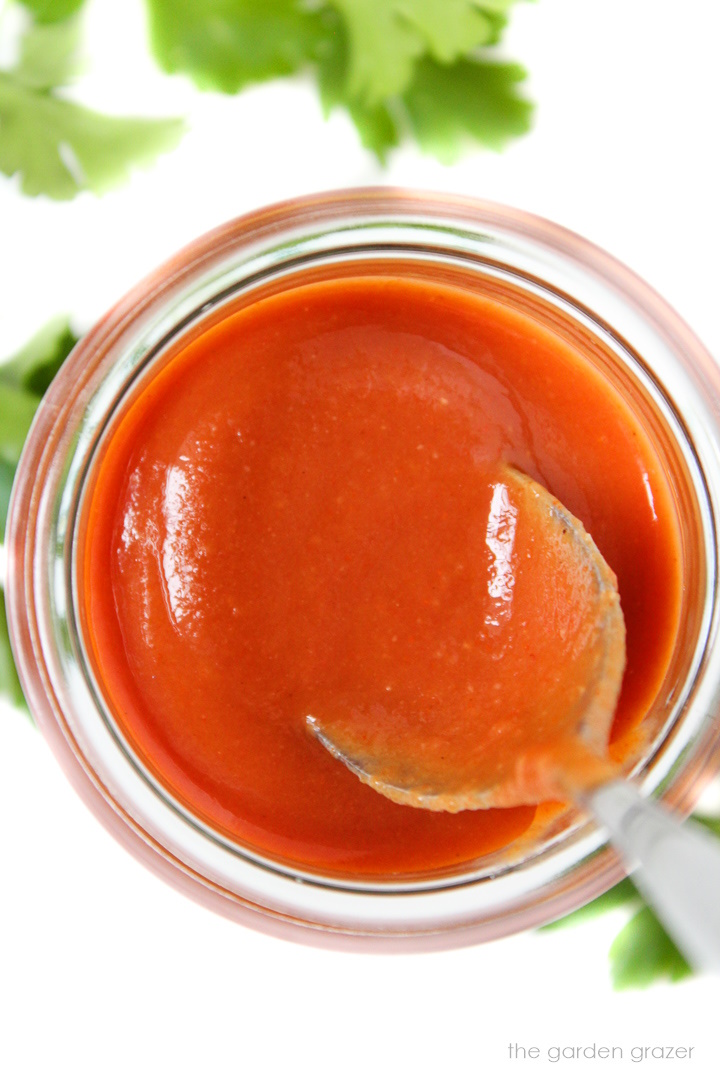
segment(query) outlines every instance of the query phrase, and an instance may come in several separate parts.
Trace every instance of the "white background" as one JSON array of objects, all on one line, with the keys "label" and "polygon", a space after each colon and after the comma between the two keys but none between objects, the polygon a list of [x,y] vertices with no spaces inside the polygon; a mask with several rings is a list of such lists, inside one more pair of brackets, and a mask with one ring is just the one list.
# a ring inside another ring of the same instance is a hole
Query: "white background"
[{"label": "white background", "polygon": [[[617,995],[610,989],[605,952],[624,917],[615,915],[556,935],[527,934],[502,942],[434,955],[387,957],[348,955],[280,942],[223,921],[172,891],[137,864],[106,835],[73,793],[44,744],[25,718],[3,707],[0,723],[0,818],[2,833],[0,920],[0,1076],[20,1080],[69,1075],[81,1080],[170,1077],[277,1078],[305,1072],[319,1078],[384,1078],[588,1076],[717,1076],[720,983],[707,979]],[[7,355],[52,315],[67,312],[85,329],[133,283],[187,241],[225,219],[277,199],[331,187],[386,183],[456,191],[510,203],[555,219],[612,251],[647,279],[680,311],[716,356],[720,356],[718,163],[720,19],[716,0],[543,0],[518,6],[504,51],[530,68],[529,93],[539,103],[534,131],[500,155],[479,152],[449,170],[409,149],[397,153],[384,173],[363,150],[344,116],[323,123],[315,92],[303,82],[272,84],[230,99],[196,93],[183,79],[160,77],[142,51],[142,10],[138,0],[94,0],[90,10],[92,68],[77,93],[100,109],[189,116],[192,130],[176,152],[114,194],[62,204],[22,198],[15,183],[0,178],[0,357]],[[625,1047],[625,1061],[508,1061],[508,1043],[530,1046],[613,1044]],[[631,1063],[632,1046],[694,1045],[691,1061]]]}]

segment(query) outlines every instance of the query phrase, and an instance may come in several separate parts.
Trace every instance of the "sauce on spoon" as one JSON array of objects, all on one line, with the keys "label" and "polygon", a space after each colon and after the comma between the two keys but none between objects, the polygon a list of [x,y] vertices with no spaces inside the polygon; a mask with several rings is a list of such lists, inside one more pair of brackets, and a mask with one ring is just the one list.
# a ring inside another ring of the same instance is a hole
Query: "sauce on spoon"
[{"label": "sauce on spoon", "polygon": [[429,810],[456,812],[564,799],[612,777],[616,771],[607,758],[607,747],[625,665],[625,629],[615,577],[582,524],[541,486],[516,470],[502,464],[489,470],[478,493],[478,502],[486,507],[487,591],[478,607],[478,620],[496,636],[496,649],[477,670],[474,686],[467,686],[463,710],[435,708],[411,717],[405,710],[396,715],[383,705],[340,701],[319,717],[308,716],[308,725],[324,746],[368,785],[395,802]]}]

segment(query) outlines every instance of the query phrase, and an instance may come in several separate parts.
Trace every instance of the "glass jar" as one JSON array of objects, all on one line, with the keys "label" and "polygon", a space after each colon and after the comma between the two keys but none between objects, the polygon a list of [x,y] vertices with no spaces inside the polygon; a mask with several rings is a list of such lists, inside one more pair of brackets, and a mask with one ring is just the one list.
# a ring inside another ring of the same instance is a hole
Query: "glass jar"
[{"label": "glass jar", "polygon": [[680,319],[649,287],[604,252],[554,224],[511,209],[459,197],[375,189],[321,195],[284,203],[238,219],[197,240],[145,280],[102,319],[70,356],[40,407],[18,470],[8,525],[8,619],[21,680],[33,715],[80,796],[113,834],[151,869],[194,898],[238,921],[276,935],[346,948],[396,950],[441,948],[492,939],[553,920],[597,896],[623,875],[600,830],[578,812],[568,812],[516,845],[460,869],[408,880],[325,877],[275,862],[228,840],[198,820],[172,797],[128,747],[94,678],[86,649],[79,600],[79,564],[92,474],[121,415],[188,336],[258,298],[302,283],[366,270],[411,274],[505,296],[592,354],[650,435],[670,483],[680,528],[684,579],[680,633],[665,681],[648,719],[642,749],[627,765],[643,791],[686,813],[720,763],[720,652],[714,648],[718,627],[716,522],[720,508],[720,375],[707,352]]}]

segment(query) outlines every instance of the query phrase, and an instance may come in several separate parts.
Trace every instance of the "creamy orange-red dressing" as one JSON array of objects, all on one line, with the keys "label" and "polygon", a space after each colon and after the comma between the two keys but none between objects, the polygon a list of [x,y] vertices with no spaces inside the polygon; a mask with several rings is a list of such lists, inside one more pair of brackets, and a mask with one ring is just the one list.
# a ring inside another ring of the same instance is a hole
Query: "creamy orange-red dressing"
[{"label": "creamy orange-red dressing", "polygon": [[[534,807],[445,814],[396,805],[365,786],[311,736],[305,717],[352,709],[422,735],[423,723],[443,724],[450,739],[465,740],[475,724],[483,762],[494,753],[482,717],[516,724],[520,750],[531,734],[522,729],[522,708],[553,648],[538,636],[524,641],[516,605],[523,602],[513,591],[513,560],[519,556],[489,474],[502,461],[535,478],[580,519],[617,575],[627,630],[627,667],[613,733],[619,738],[641,720],[662,682],[677,631],[681,575],[676,520],[660,462],[628,407],[585,356],[540,322],[498,300],[428,281],[367,275],[303,286],[243,308],[185,346],[139,397],[113,435],[95,482],[86,542],[84,592],[89,642],[104,691],[129,743],[168,790],[201,819],[234,839],[279,860],[320,870],[372,874],[419,872],[462,864],[520,837],[533,824]],[[506,666],[510,632],[528,655],[527,667]]]}]

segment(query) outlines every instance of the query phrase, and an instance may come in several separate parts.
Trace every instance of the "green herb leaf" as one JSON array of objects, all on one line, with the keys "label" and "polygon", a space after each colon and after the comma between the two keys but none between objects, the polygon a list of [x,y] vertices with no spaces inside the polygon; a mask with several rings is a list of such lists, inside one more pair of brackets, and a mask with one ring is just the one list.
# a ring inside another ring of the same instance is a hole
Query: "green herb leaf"
[{"label": "green herb leaf", "polygon": [[0,457],[0,542],[4,539],[9,503],[16,466]]},{"label": "green herb leaf", "polygon": [[101,193],[125,179],[134,166],[149,164],[161,153],[175,147],[185,127],[179,120],[154,120],[104,116],[60,96],[54,91],[70,82],[78,73],[80,65],[81,22],[76,13],[80,3],[26,3],[36,14],[37,21],[28,28],[21,41],[19,61],[11,71],[0,71],[0,171],[9,176],[20,175],[22,191],[30,195],[44,194],[59,200],[70,199],[83,190]]},{"label": "green herb leaf", "polygon": [[348,96],[375,105],[406,90],[412,81],[416,62],[421,56],[429,56],[445,64],[467,55],[479,46],[487,44],[495,35],[495,24],[485,13],[497,14],[509,8],[513,0],[486,3],[482,0],[328,0],[344,18],[349,37]]},{"label": "green herb leaf", "polygon": [[4,593],[0,588],[0,693],[16,705],[24,705],[25,703],[10,644],[7,623]]},{"label": "green herb leaf", "polygon": [[699,814],[695,814],[691,819],[704,828],[706,828],[720,838],[720,818],[712,818]]},{"label": "green herb leaf", "polygon": [[183,122],[176,120],[153,120],[105,116],[51,94],[31,90],[10,76],[0,73],[0,171],[9,176],[20,174],[22,191],[29,195],[44,194],[59,200],[70,199],[84,189],[98,194],[126,179],[132,167],[150,164],[160,154],[176,146],[184,129]]},{"label": "green herb leaf", "polygon": [[603,894],[587,904],[568,915],[541,928],[542,931],[553,930],[563,928],[581,923],[588,919],[602,914],[628,904],[636,904],[642,902],[636,888],[630,878],[625,878]]},{"label": "green herb leaf", "polygon": [[12,357],[0,365],[0,397],[4,385],[28,391],[39,398],[44,394],[58,370],[79,339],[72,330],[67,317],[59,316],[49,322],[24,346]]},{"label": "green herb leaf", "polygon": [[347,110],[356,126],[363,146],[375,153],[384,164],[389,150],[399,145],[402,135],[401,121],[394,116],[387,104],[370,105],[347,96],[347,37],[341,19],[333,12],[328,12],[326,26],[330,31],[320,43],[318,49],[318,79],[322,105],[326,115],[339,105]]},{"label": "green herb leaf", "polygon": [[26,437],[42,396],[67,356],[78,340],[72,331],[66,318],[58,318],[51,321],[18,352],[0,366],[0,539],[4,538],[7,510],[14,474]]},{"label": "green herb leaf", "polygon": [[403,97],[412,130],[421,148],[447,163],[452,163],[473,140],[498,151],[512,138],[523,134],[529,130],[533,105],[518,93],[518,85],[527,75],[519,65],[480,60],[463,60],[447,67],[430,60],[423,60],[417,67],[414,81]]},{"label": "green herb leaf", "polygon": [[5,385],[0,394],[0,459],[12,465],[17,463],[38,404],[36,396],[24,390]]},{"label": "green herb leaf", "polygon": [[37,22],[45,24],[51,24],[65,19],[79,11],[84,5],[87,0],[20,0],[21,4],[32,13]]},{"label": "green herb leaf", "polygon": [[250,83],[292,74],[311,62],[324,32],[321,14],[307,9],[299,0],[147,0],[151,46],[158,62],[165,72],[188,74],[200,88],[233,93]]},{"label": "green herb leaf", "polygon": [[460,58],[468,56],[477,46],[484,46],[497,39],[498,28],[503,25],[507,14],[516,0],[399,0],[396,4],[398,11],[417,28],[426,44],[426,53],[442,63],[449,64]]},{"label": "green herb leaf", "polygon": [[659,980],[677,981],[692,975],[692,970],[650,908],[644,905],[633,917],[612,943],[609,955],[611,967],[611,976],[614,988],[620,990],[645,987]]},{"label": "green herb leaf", "polygon": [[79,72],[81,65],[80,49],[82,37],[82,26],[80,18],[69,18],[56,23],[36,24],[28,28],[21,41],[19,62],[13,71],[13,77],[24,86],[37,90],[47,90],[66,85],[72,81]]}]

